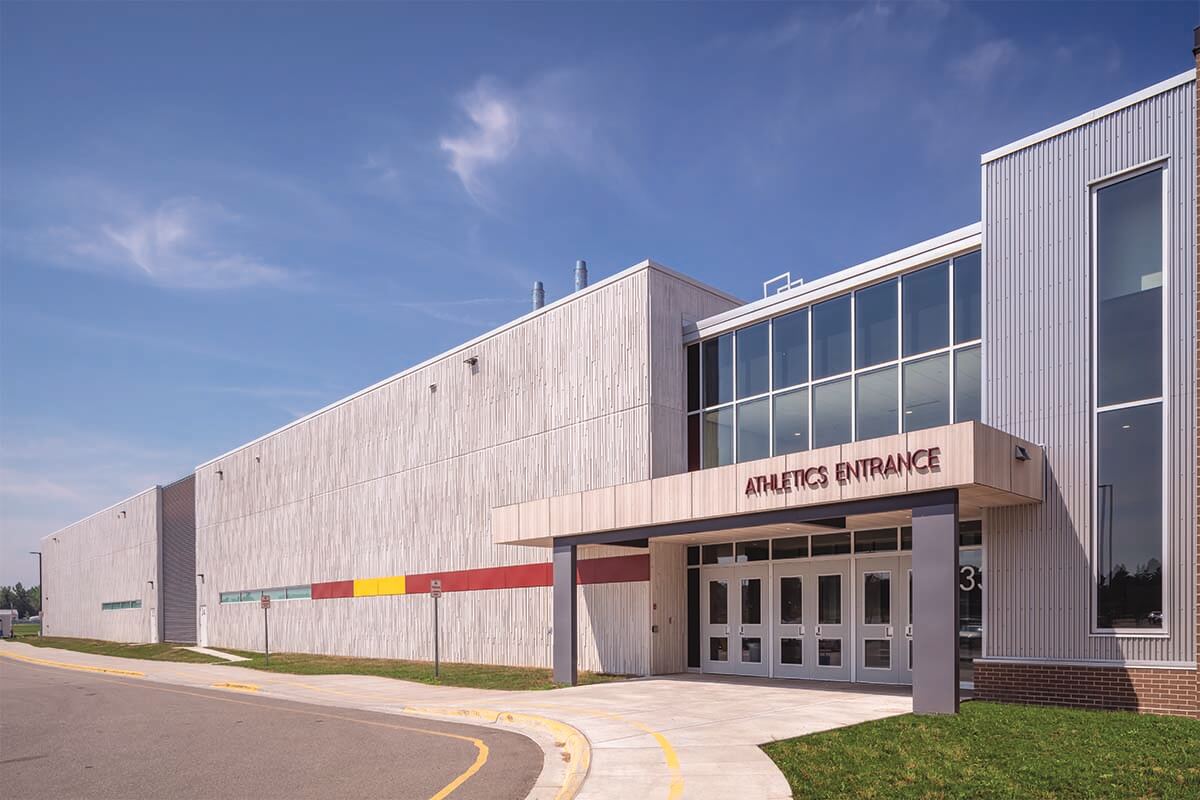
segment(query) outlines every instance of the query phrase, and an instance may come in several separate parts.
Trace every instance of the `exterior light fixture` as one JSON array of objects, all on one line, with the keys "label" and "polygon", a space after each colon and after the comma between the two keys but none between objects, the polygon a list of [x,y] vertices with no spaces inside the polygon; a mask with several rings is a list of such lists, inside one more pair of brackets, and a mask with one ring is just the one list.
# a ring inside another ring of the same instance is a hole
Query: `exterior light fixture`
[{"label": "exterior light fixture", "polygon": [[215,473],[219,480],[223,480],[223,470],[218,469]]},{"label": "exterior light fixture", "polygon": [[118,512],[118,518],[126,518],[126,510],[122,510]]},{"label": "exterior light fixture", "polygon": [[1015,459],[1019,461],[1029,461],[1031,457],[1025,447],[1020,445],[1016,445],[1014,455]]},{"label": "exterior light fixture", "polygon": [[474,356],[470,356],[464,359],[463,363],[471,367],[477,366],[478,362],[478,357]]}]

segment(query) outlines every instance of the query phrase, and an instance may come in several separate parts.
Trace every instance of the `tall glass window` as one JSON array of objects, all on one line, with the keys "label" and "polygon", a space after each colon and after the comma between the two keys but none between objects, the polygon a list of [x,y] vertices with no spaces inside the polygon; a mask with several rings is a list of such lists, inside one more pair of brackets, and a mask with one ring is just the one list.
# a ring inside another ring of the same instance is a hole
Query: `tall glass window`
[{"label": "tall glass window", "polygon": [[812,306],[812,375],[813,379],[849,372],[851,368],[851,295],[845,295]]},{"label": "tall glass window", "polygon": [[897,282],[892,280],[855,292],[855,368],[868,367],[896,360],[898,352],[897,295]]},{"label": "tall glass window", "polygon": [[704,467],[707,468],[734,463],[733,436],[733,408],[731,406],[704,412],[703,419],[702,458]]},{"label": "tall glass window", "polygon": [[802,309],[776,318],[772,321],[773,331],[774,388],[781,389],[798,385],[808,381],[808,309]]},{"label": "tall glass window", "polygon": [[1160,630],[1164,627],[1163,574],[1163,248],[1163,171],[1156,168],[1097,189],[1093,194],[1095,227],[1093,288],[1096,331],[1093,364],[1096,395],[1095,443],[1096,505],[1093,517],[1096,573],[1095,626],[1103,630],[1147,629]]},{"label": "tall glass window", "polygon": [[780,455],[808,450],[808,390],[804,388],[777,395],[773,398],[774,406],[774,455]]},{"label": "tall glass window", "polygon": [[856,438],[860,440],[894,434],[898,432],[898,405],[897,368],[893,366],[871,372],[859,374],[856,378]]},{"label": "tall glass window", "polygon": [[949,420],[949,362],[948,353],[905,363],[903,368],[904,430],[908,432],[948,424]]},{"label": "tall glass window", "polygon": [[949,267],[948,261],[904,275],[902,280],[903,332],[903,355],[909,356],[945,347],[949,344]]},{"label": "tall glass window", "polygon": [[770,399],[766,397],[738,404],[737,409],[737,461],[745,461],[770,457],[771,436],[770,431]]},{"label": "tall glass window", "polygon": [[700,345],[694,344],[687,347],[686,354],[687,382],[686,386],[687,398],[687,410],[691,412],[699,410],[700,406]]},{"label": "tall glass window", "polygon": [[733,337],[731,333],[703,342],[703,367],[704,405],[707,407],[730,402],[733,398]]},{"label": "tall glass window", "polygon": [[813,428],[812,437],[813,447],[818,448],[845,443],[852,440],[851,421],[851,383],[849,377],[816,386],[812,389],[813,395],[812,422]]},{"label": "tall glass window", "polygon": [[737,398],[745,398],[765,393],[770,389],[769,322],[764,322],[736,331],[736,376]]},{"label": "tall glass window", "polygon": [[955,258],[953,263],[954,275],[954,342],[958,344],[975,340],[981,337],[982,322],[981,317],[981,251],[976,252]]},{"label": "tall glass window", "polygon": [[954,378],[955,422],[981,419],[981,375],[980,346],[956,350],[954,357]]}]

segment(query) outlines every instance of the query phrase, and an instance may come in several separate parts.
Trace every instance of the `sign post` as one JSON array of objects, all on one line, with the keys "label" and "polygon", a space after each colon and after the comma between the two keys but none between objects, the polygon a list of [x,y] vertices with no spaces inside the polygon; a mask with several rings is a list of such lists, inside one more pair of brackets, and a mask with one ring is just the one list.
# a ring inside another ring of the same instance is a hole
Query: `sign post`
[{"label": "sign post", "polygon": [[269,667],[269,636],[268,613],[271,603],[271,598],[264,593],[259,601],[264,613],[264,645],[265,665]]},{"label": "sign post", "polygon": [[440,673],[439,654],[439,632],[438,609],[438,602],[442,592],[442,587],[440,579],[432,579],[430,583],[430,593],[433,600],[434,644],[434,675],[437,679]]}]

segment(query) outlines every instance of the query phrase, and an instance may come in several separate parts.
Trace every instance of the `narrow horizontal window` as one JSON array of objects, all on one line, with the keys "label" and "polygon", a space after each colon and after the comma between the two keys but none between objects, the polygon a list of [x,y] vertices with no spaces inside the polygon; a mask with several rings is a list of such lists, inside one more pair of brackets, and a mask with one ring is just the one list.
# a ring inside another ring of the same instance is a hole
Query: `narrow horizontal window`
[{"label": "narrow horizontal window", "polygon": [[858,531],[854,533],[854,552],[859,553],[885,552],[897,550],[897,531],[894,527],[885,529]]},{"label": "narrow horizontal window", "polygon": [[811,556],[818,556],[848,554],[851,552],[851,534],[847,532],[817,535],[811,536]]},{"label": "narrow horizontal window", "polygon": [[808,536],[790,537],[772,540],[773,558],[777,560],[783,559],[804,558],[808,556]]}]

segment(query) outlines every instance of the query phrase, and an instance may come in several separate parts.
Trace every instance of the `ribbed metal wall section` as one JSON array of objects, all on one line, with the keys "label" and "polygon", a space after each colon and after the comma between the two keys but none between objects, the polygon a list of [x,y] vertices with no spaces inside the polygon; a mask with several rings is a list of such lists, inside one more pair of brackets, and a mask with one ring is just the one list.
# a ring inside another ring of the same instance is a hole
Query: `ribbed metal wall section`
[{"label": "ribbed metal wall section", "polygon": [[162,488],[162,543],[163,629],[165,641],[184,643],[196,643],[196,553],[195,496],[195,476],[191,475]]},{"label": "ribbed metal wall section", "polygon": [[[984,416],[987,423],[1044,445],[1047,459],[1047,500],[1040,506],[993,510],[987,518],[985,616],[987,657],[1142,662],[1192,662],[1195,658],[1195,371],[1195,87],[1191,82],[984,165],[983,249],[985,260]],[[1089,183],[1158,159],[1166,159],[1168,190],[1168,275],[1166,441],[1168,546],[1164,559],[1167,638],[1119,638],[1091,635],[1092,559],[1090,328]]]}]

